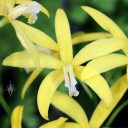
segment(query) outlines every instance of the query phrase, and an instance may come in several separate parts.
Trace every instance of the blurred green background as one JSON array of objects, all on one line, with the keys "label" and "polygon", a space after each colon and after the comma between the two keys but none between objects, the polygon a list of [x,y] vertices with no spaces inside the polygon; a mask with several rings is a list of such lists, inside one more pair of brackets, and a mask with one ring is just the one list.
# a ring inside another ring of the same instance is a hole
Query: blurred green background
[{"label": "blurred green background", "polygon": [[[2,60],[7,56],[12,53],[23,49],[19,41],[16,36],[15,32],[13,28],[10,24],[8,24],[0,29],[0,63],[0,96],[4,98],[9,106],[10,110],[6,110],[11,112],[14,107],[19,104],[25,104],[25,110],[23,116],[23,128],[35,128],[41,125],[46,122],[40,115],[37,108],[36,98],[38,89],[40,84],[44,77],[49,71],[47,70],[43,71],[37,79],[33,83],[31,87],[28,91],[25,97],[25,100],[23,101],[20,100],[20,96],[23,86],[29,75],[24,69],[15,68],[7,67],[2,66]],[[80,6],[87,5],[95,8],[101,11],[106,14],[116,22],[116,23],[123,29],[127,36],[128,32],[128,0],[38,0],[38,2],[45,6],[49,10],[50,18],[48,18],[42,14],[39,14],[38,20],[33,26],[45,32],[53,38],[55,39],[54,21],[55,13],[58,8],[62,8],[65,10],[69,20],[72,33],[80,31],[91,32],[104,31],[84,12],[83,12]],[[99,101],[98,97],[94,93],[92,101],[89,96],[88,96],[80,85],[79,90],[81,91],[80,95],[76,98],[85,110],[89,117],[89,119],[93,111]],[[128,108],[125,107],[115,119],[111,126],[128,126]],[[102,75],[108,80],[108,82],[110,85],[120,76],[125,73],[125,67],[121,67]],[[10,114],[5,111],[1,105],[0,107],[0,128],[10,128]],[[60,116],[65,115],[58,111],[51,105],[49,115],[50,113],[50,120],[56,119]],[[6,89],[10,83],[10,80],[14,86],[15,90],[10,97]],[[119,104],[123,103],[128,98],[127,93],[124,97]],[[75,48],[76,51],[84,45],[77,45]],[[62,84],[59,90],[66,90]],[[27,19],[21,18],[22,20],[27,21]]]}]

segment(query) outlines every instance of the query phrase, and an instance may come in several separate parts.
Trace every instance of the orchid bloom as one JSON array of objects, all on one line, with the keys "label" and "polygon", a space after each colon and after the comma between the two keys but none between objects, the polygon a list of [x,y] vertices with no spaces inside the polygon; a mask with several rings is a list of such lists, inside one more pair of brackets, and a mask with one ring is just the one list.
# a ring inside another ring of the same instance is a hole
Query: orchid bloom
[{"label": "orchid bloom", "polygon": [[[127,74],[123,76],[118,80],[116,81],[114,85],[112,85],[111,90],[113,98],[111,105],[107,108],[102,101],[99,104],[96,108],[90,120],[90,126],[93,128],[99,128],[110,114],[126,92],[128,87],[128,81],[127,83],[128,73],[128,65],[127,68]],[[113,36],[114,37],[118,39],[124,39],[126,42],[126,44],[123,50],[126,55],[128,55],[128,50],[127,37],[124,33],[118,26],[116,23],[115,23],[108,17],[101,12],[93,8],[85,6],[83,6],[82,9],[92,17],[101,27],[112,34]],[[90,72],[90,76],[92,77],[99,73],[104,72],[106,70],[103,65],[100,65],[100,67],[96,66],[95,69],[95,74],[94,72]],[[94,65],[92,64],[89,65],[92,67],[94,67]],[[86,68],[84,72],[88,70]],[[110,65],[112,64],[110,60]],[[116,46],[116,41],[115,44]],[[117,61],[119,61],[118,59]],[[100,118],[99,116],[100,114]],[[97,119],[98,117],[98,121]],[[122,64],[122,61],[121,62]]]},{"label": "orchid bloom", "polygon": [[[118,39],[124,39],[126,43],[125,47],[123,49],[124,53],[128,56],[128,41],[127,37],[123,31],[122,31],[120,27],[117,27],[119,26],[115,23],[108,17],[101,12],[93,8],[87,6],[83,6],[82,9],[92,17],[103,29],[109,32],[110,32],[110,34],[114,35],[112,36]],[[128,65],[127,67],[127,78],[128,76]],[[116,41],[115,44],[116,46]]]},{"label": "orchid bloom", "polygon": [[[54,41],[50,38],[44,33],[37,29],[27,25],[22,22],[16,21],[14,21],[18,24],[20,24],[20,25],[24,30],[29,37],[34,43],[39,44],[35,46],[37,47],[35,48],[38,48],[38,51],[42,51],[40,49],[44,48],[42,49],[43,53],[45,53],[49,55],[59,56],[57,55],[58,53],[58,49],[55,41]],[[83,43],[87,43],[87,42],[103,38],[108,38],[112,37],[112,35],[108,33],[102,32],[85,33],[81,32],[83,33],[78,32],[74,34],[73,33],[72,40],[72,44],[74,45],[79,44],[85,42]],[[27,90],[30,86],[31,84],[34,80],[40,73],[43,70],[38,68],[38,69],[33,70],[31,74],[25,83],[24,87],[22,91],[22,96],[20,97],[24,98],[24,94],[25,95]],[[46,42],[48,43],[45,43]],[[41,46],[43,47],[40,47]]]},{"label": "orchid bloom", "polygon": [[[4,2],[1,0],[0,3],[0,15],[6,17],[4,18],[0,21],[0,23],[1,27],[3,23],[3,25],[7,22],[12,22],[12,21],[17,19],[19,17],[23,15],[24,16],[27,18],[28,18],[28,23],[32,24],[33,22],[34,24],[37,19],[37,15],[41,10],[45,15],[49,16],[49,14],[47,10],[41,5],[38,2],[29,0],[15,0],[17,1],[13,0],[5,0]],[[15,5],[18,4],[20,5]]]},{"label": "orchid bloom", "polygon": [[[36,22],[37,18],[37,14],[41,11],[46,15],[49,16],[49,14],[47,10],[41,5],[35,1],[27,0],[15,0],[17,1],[13,0],[6,0],[4,1],[0,0],[0,16],[1,16],[5,17],[0,21],[0,27],[1,27],[7,23],[11,23],[15,30],[18,38],[23,46],[29,53],[33,59],[34,63],[39,66],[39,62],[38,55],[33,43],[24,32],[24,30],[15,22],[17,18],[23,15],[24,16],[27,18],[28,18],[28,23],[30,23],[31,24]],[[20,4],[18,5],[15,4]]]},{"label": "orchid bloom", "polygon": [[11,127],[14,128],[22,128],[21,124],[22,122],[23,106],[19,105],[17,106],[16,106],[12,112],[11,119]]},{"label": "orchid bloom", "polygon": [[[57,44],[48,36],[44,33],[37,31],[39,30],[34,31],[42,34],[43,37],[39,39],[33,32],[31,33],[27,33],[29,31],[34,29],[30,27],[24,31],[33,39],[33,40],[37,39],[38,44],[43,46],[45,45],[49,47],[53,48],[57,50],[60,57],[60,58],[48,55],[42,53],[38,53],[40,61],[40,68],[45,68],[56,69],[46,76],[46,77],[42,82],[38,92],[37,102],[38,104],[39,110],[42,116],[46,119],[48,119],[48,110],[53,96],[56,90],[63,81],[65,81],[65,85],[68,89],[70,97],[71,96],[76,96],[80,93],[79,92],[76,87],[77,82],[76,78],[80,79],[81,80],[85,83],[102,99],[107,106],[111,105],[112,97],[111,92],[107,83],[103,77],[99,74],[98,75],[97,73],[95,77],[88,77],[88,75],[90,71],[92,72],[96,72],[95,67],[100,67],[100,64],[104,65],[105,71],[119,66],[126,65],[128,62],[127,56],[115,54],[106,55],[108,54],[121,49],[125,47],[125,41],[117,38],[101,39],[94,41],[87,45],[82,49],[73,57],[73,52],[71,35],[68,21],[66,16],[63,10],[62,9],[58,9],[55,20],[55,27],[57,39]],[[23,51],[24,52],[17,52],[11,55],[4,60],[3,63],[5,65],[17,67],[28,68],[36,68],[30,56],[27,52]],[[81,66],[83,63],[90,61],[88,64],[90,63],[96,66],[94,66],[87,68],[89,72],[82,72],[86,67],[87,66]],[[20,25],[22,28],[26,28],[26,26],[20,22],[18,21],[17,21]],[[42,40],[46,42],[48,42],[44,44]],[[108,64],[112,62],[112,66]],[[91,60],[94,59],[91,63],[90,59]],[[116,46],[115,44],[116,41]]]},{"label": "orchid bloom", "polygon": [[[53,97],[51,103],[52,101],[52,105],[63,112],[74,120],[76,122],[66,122],[67,120],[67,118],[61,117],[60,118],[56,120],[43,125],[38,128],[67,128],[71,127],[78,128],[85,128],[86,125],[86,128],[89,128],[89,123],[86,115],[82,107],[72,98],[61,92],[56,91]],[[11,122],[12,128],[22,128],[22,120],[23,110],[23,106],[17,105],[19,106],[15,107],[12,113],[11,118]],[[64,104],[62,106],[61,103],[62,103],[62,99],[64,100]],[[76,111],[74,114],[74,110]],[[72,108],[70,107],[71,105],[72,107]]]}]

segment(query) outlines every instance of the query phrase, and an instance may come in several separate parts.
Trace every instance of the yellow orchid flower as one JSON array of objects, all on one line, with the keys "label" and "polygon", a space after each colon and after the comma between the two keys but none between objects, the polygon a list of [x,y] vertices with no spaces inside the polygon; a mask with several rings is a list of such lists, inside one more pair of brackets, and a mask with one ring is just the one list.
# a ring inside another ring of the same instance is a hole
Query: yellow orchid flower
[{"label": "yellow orchid flower", "polygon": [[[119,38],[126,40],[126,44],[124,48],[123,49],[124,53],[128,56],[128,41],[127,37],[123,31],[122,31],[120,27],[118,27],[118,25],[108,17],[101,12],[93,8],[87,6],[83,6],[82,9],[92,17],[102,28],[111,33],[114,37]],[[128,65],[127,67],[127,78],[128,76]]]},{"label": "yellow orchid flower", "polygon": [[52,121],[39,127],[40,128],[83,128],[81,127],[76,123],[70,122],[66,122],[67,118],[61,117],[59,119]]},{"label": "yellow orchid flower", "polygon": [[[34,24],[37,19],[37,15],[41,10],[45,15],[49,16],[49,14],[47,10],[48,9],[46,9],[40,4],[35,1],[27,0],[5,0],[4,2],[1,0],[0,3],[0,16],[4,16],[5,17],[4,20],[1,21],[0,24],[6,22],[12,22],[12,20],[14,20],[20,16],[22,15],[26,17],[27,19],[28,17],[28,23],[32,24],[33,22]],[[20,5],[15,5],[18,4]]]},{"label": "yellow orchid flower", "polygon": [[[124,94],[127,90],[128,86],[127,80],[128,76],[128,64],[127,67],[127,74],[123,76],[112,86],[111,90],[113,98],[111,105],[110,104],[109,108],[106,108],[105,104],[101,101],[95,110],[90,120],[90,124],[92,128],[99,128],[110,114],[123,96]],[[126,42],[126,44],[124,48],[123,49],[124,53],[128,56],[128,45],[127,40],[128,42],[127,36],[125,34],[117,24],[108,17],[101,12],[93,8],[85,6],[83,6],[82,9],[92,17],[102,28],[109,32],[116,38],[124,39]],[[100,67],[95,67],[95,73],[93,69],[91,73],[90,72],[90,76],[93,76],[99,73],[105,72],[106,69],[104,68],[102,64],[101,63]],[[94,68],[93,62],[89,64],[88,68]],[[83,70],[83,76],[87,70],[88,71],[87,67],[84,72]],[[114,66],[110,61],[110,64],[107,60],[106,65],[108,62],[111,66],[111,64]],[[122,59],[121,64],[123,61]],[[116,41],[115,44],[116,46]],[[115,60],[118,61],[120,60]],[[99,116],[100,114],[100,118]],[[98,117],[98,121],[97,119]]]},{"label": "yellow orchid flower", "polygon": [[25,0],[23,1],[21,0],[21,4],[19,5],[15,5],[20,3],[18,2],[20,1],[11,0],[7,0],[3,1],[1,0],[0,3],[0,16],[1,16],[5,17],[0,21],[0,27],[1,27],[7,23],[11,23],[15,30],[18,38],[23,46],[26,48],[33,59],[34,63],[39,66],[39,61],[36,49],[35,48],[32,41],[30,40],[24,32],[24,31],[19,25],[15,23],[15,21],[18,17],[22,15],[26,17],[27,19],[28,17],[28,23],[32,24],[33,22],[34,24],[37,19],[37,15],[41,10],[45,15],[49,16],[49,14],[47,10],[41,5],[35,1]]},{"label": "yellow orchid flower", "polygon": [[11,119],[11,127],[14,128],[22,128],[21,124],[22,120],[23,108],[23,106],[19,105],[17,106],[16,106],[12,112]]},{"label": "yellow orchid flower", "polygon": [[113,110],[115,107],[119,102],[127,90],[127,86],[128,84],[126,75],[122,76],[119,80],[118,79],[114,85],[112,85],[111,90],[113,98],[111,105],[110,105],[108,109],[105,104],[101,101],[98,105],[93,113],[91,118],[90,120],[90,124],[91,128],[100,128],[103,123],[107,118]]},{"label": "yellow orchid flower", "polygon": [[[65,81],[65,85],[68,89],[70,97],[71,96],[76,96],[80,93],[79,92],[76,88],[76,86],[77,82],[75,77],[76,77],[86,83],[108,106],[111,102],[112,98],[110,90],[108,85],[105,80],[101,75],[97,74],[96,75],[95,77],[86,79],[86,77],[81,77],[81,73],[86,66],[82,66],[80,65],[95,58],[96,58],[100,57],[118,50],[124,48],[125,46],[125,41],[116,38],[102,39],[101,39],[94,41],[86,46],[75,55],[74,59],[73,57],[73,53],[72,42],[69,25],[67,18],[63,10],[59,9],[56,14],[55,23],[56,34],[58,43],[53,43],[53,45],[49,45],[50,47],[54,46],[54,48],[59,50],[59,52],[60,58],[56,58],[42,53],[38,53],[40,62],[40,68],[47,68],[56,69],[47,76],[46,77],[41,84],[38,94],[38,102],[39,110],[41,109],[40,106],[44,105],[43,110],[44,111],[40,114],[46,119],[48,119],[48,109],[53,96],[56,90],[60,84],[64,81]],[[31,58],[28,53],[24,51],[25,52],[18,52],[11,55],[4,60],[3,64],[5,65],[17,67],[28,68],[36,68]],[[116,55],[116,59],[123,61],[121,64],[120,61],[119,61],[115,63],[112,61],[113,65],[112,66],[114,67],[109,67],[112,65],[109,65],[108,69],[111,68],[124,65],[127,63],[127,57],[122,56],[120,55]],[[40,32],[43,36],[43,38],[37,40],[36,44],[37,43],[44,46],[44,43],[40,42],[45,40],[48,43],[54,42],[51,38],[44,33]],[[37,39],[37,38],[32,31],[30,35],[27,33],[33,40]],[[21,22],[17,21],[15,22],[18,22],[21,27],[25,28],[23,24]],[[28,31],[33,30],[33,28],[29,27]],[[27,29],[25,29],[25,32],[27,32]],[[97,65],[97,59],[94,63],[96,62]],[[85,76],[88,74],[87,71]],[[101,64],[99,63],[98,63],[99,66]],[[93,68],[90,70],[93,70],[94,66]],[[37,32],[39,33],[38,29]],[[116,41],[116,46],[115,44]]]},{"label": "yellow orchid flower", "polygon": [[[58,57],[58,47],[55,41],[48,36],[44,33],[41,31],[37,29],[27,25],[22,22],[18,21],[14,21],[17,22],[15,23],[21,26],[22,28],[32,41],[33,42],[37,44],[36,47],[38,46],[38,51],[43,48],[43,54],[45,51],[45,53],[50,55],[54,54],[53,55]],[[97,32],[93,33],[85,33],[81,32],[83,33],[78,32],[78,33],[73,34],[72,39],[72,43],[73,45],[78,44],[84,42],[86,42],[96,40],[101,38],[112,37],[112,35],[107,33],[101,33]],[[39,74],[40,73],[42,69],[40,70],[40,72],[38,68],[37,70],[36,70],[34,70],[28,79],[25,84],[22,92],[22,96],[21,96],[23,99],[26,92],[30,85]],[[44,47],[46,48],[44,50],[43,46]],[[37,71],[38,70],[39,72],[37,74]],[[40,47],[41,46],[43,47]],[[46,49],[47,48],[49,49]]]}]

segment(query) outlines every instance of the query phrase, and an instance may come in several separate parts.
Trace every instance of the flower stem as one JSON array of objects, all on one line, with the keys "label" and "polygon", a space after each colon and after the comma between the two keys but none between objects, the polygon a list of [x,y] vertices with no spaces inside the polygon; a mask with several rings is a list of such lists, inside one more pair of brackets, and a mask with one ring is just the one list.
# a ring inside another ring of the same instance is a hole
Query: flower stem
[{"label": "flower stem", "polygon": [[4,109],[6,113],[10,115],[10,111],[11,112],[9,107],[7,103],[3,97],[4,96],[0,95],[0,103],[1,105]]},{"label": "flower stem", "polygon": [[124,107],[125,108],[128,104],[128,100],[125,101],[114,111],[110,117],[110,119],[105,123],[105,127],[109,127],[117,116],[121,111],[121,109],[122,111]]}]

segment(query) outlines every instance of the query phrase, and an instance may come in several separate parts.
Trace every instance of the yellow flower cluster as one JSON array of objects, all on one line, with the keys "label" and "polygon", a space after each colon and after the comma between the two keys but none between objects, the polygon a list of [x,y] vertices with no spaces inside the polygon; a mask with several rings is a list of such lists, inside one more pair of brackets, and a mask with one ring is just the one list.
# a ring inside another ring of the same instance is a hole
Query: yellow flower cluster
[{"label": "yellow flower cluster", "polygon": [[[26,82],[22,91],[21,98],[24,99],[26,92],[31,84],[44,68],[53,69],[44,79],[41,84],[38,91],[37,98],[37,103],[39,111],[41,115],[44,119],[48,120],[48,113],[50,104],[54,105],[58,109],[72,118],[76,122],[66,122],[68,118],[61,117],[58,119],[41,126],[39,128],[99,128],[112,111],[123,96],[127,90],[128,86],[127,80],[128,74],[128,67],[127,70],[127,74],[123,76],[118,80],[110,88],[106,80],[101,74],[102,73],[121,66],[128,65],[128,48],[127,37],[117,25],[110,19],[106,16],[100,12],[90,7],[85,6],[81,7],[84,11],[88,14],[104,29],[109,32],[83,33],[77,33],[72,36],[70,30],[69,22],[65,13],[63,9],[58,9],[55,16],[55,32],[57,41],[54,40],[49,36],[45,33],[39,30],[16,19],[22,15],[28,18],[28,23],[31,24],[36,22],[37,18],[37,14],[41,11],[46,15],[49,16],[48,10],[41,5],[35,1],[27,0],[5,0],[5,2],[0,0],[0,15],[4,17],[0,22],[1,27],[7,23],[11,23],[15,30],[18,38],[23,46],[27,50],[13,53],[3,60],[3,65],[22,68],[28,68],[32,69],[32,73]],[[98,95],[101,100],[99,104],[96,108],[89,121],[87,116],[83,109],[72,97],[74,96],[78,96],[80,92],[76,86],[78,79],[87,85]],[[23,106],[19,105],[13,110],[11,120],[12,128],[21,128],[22,117],[23,111]],[[73,53],[73,45],[85,42],[84,43],[91,42],[85,46],[74,56]],[[69,95],[56,90],[63,81],[65,82],[65,86],[68,90]],[[120,50],[123,50],[125,54],[113,53]]]}]

